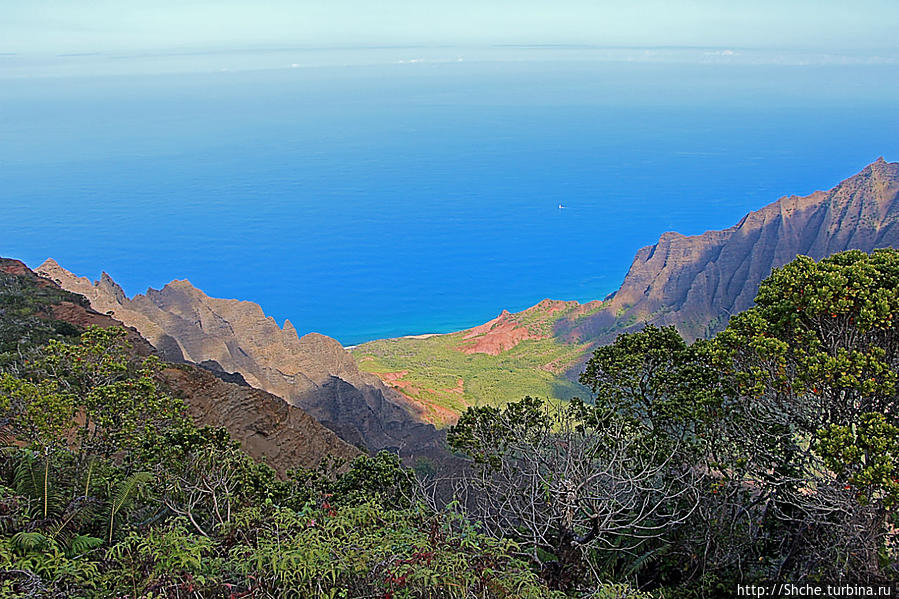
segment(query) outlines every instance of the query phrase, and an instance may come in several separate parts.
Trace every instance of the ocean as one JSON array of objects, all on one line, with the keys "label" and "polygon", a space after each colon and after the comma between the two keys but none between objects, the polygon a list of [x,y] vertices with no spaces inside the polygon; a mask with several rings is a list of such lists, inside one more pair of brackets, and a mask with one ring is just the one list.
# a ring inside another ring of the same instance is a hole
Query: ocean
[{"label": "ocean", "polygon": [[280,322],[289,317],[300,333],[318,331],[349,345],[377,338],[458,330],[484,322],[504,309],[521,310],[545,298],[584,300],[601,299],[620,285],[636,251],[671,230],[690,235],[735,224],[743,215],[783,196],[827,189],[880,157],[899,161],[899,64],[894,57],[831,57],[710,49],[503,48],[284,49],[175,55],[59,57],[0,56],[0,255],[21,259],[34,268],[49,256],[74,273],[96,278],[105,270],[131,295],[184,277],[211,296],[252,300]]}]

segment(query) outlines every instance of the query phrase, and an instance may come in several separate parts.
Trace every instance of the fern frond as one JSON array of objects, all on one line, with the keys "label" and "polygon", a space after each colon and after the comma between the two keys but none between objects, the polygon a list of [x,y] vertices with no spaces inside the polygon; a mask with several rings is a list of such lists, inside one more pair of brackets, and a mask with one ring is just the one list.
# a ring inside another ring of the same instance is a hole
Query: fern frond
[{"label": "fern frond", "polygon": [[111,501],[108,532],[108,540],[111,544],[112,541],[116,515],[136,498],[144,495],[147,485],[153,478],[153,474],[149,472],[137,472],[120,482]]},{"label": "fern frond", "polygon": [[46,486],[47,497],[45,499],[44,472],[45,464],[44,459],[34,452],[29,450],[24,450],[19,453],[17,462],[14,469],[13,477],[13,487],[18,495],[34,500],[33,515],[42,515],[44,502],[47,504],[49,518],[62,513],[66,504],[66,497],[62,490],[53,484]]},{"label": "fern frond", "polygon": [[13,536],[12,540],[15,547],[21,551],[27,553],[41,550],[48,546],[50,542],[49,538],[43,534],[38,532],[30,532],[20,531]]},{"label": "fern frond", "polygon": [[88,535],[79,534],[73,538],[69,546],[69,552],[72,557],[76,557],[84,554],[102,545],[104,541],[102,539]]},{"label": "fern frond", "polygon": [[42,496],[42,476],[39,470],[38,460],[32,451],[22,451],[15,467],[13,484],[17,494],[32,498],[38,498]]},{"label": "fern frond", "polygon": [[49,535],[65,547],[70,547],[73,540],[79,536],[79,531],[90,525],[97,515],[100,502],[93,498],[78,497],[70,501],[61,515],[56,518],[47,527]]},{"label": "fern frond", "polygon": [[646,567],[652,564],[656,560],[659,549],[655,548],[645,553],[638,557],[630,566],[625,573],[626,576],[630,576],[635,575],[642,571]]},{"label": "fern frond", "polygon": [[115,494],[112,500],[112,512],[117,513],[130,504],[134,499],[144,496],[145,491],[148,484],[153,478],[153,474],[149,472],[138,472],[133,474],[119,484]]}]

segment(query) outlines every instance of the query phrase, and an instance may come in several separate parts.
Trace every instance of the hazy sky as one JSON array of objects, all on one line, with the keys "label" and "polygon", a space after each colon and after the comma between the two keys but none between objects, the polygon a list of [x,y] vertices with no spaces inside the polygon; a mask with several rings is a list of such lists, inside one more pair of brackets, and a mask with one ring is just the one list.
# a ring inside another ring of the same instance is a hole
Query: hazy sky
[{"label": "hazy sky", "polygon": [[159,50],[186,48],[237,48],[293,45],[442,44],[590,44],[616,46],[713,46],[803,48],[842,52],[896,50],[899,46],[895,33],[899,22],[899,0],[365,0],[0,0],[0,53],[48,53]]}]

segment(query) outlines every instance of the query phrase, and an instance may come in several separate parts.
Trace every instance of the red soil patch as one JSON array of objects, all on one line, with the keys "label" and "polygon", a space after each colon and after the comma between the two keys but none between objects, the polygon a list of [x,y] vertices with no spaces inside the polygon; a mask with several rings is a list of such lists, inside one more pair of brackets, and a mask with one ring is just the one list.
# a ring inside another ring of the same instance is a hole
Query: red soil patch
[{"label": "red soil patch", "polygon": [[532,334],[526,326],[521,325],[512,319],[512,315],[505,309],[497,318],[469,330],[463,337],[467,342],[457,348],[465,354],[482,353],[494,356],[513,348],[521,342],[530,339],[542,339],[546,336]]},{"label": "red soil patch", "polygon": [[22,262],[12,259],[2,259],[0,262],[0,272],[17,276],[22,276],[26,274],[30,274],[31,272]]},{"label": "red soil patch", "polygon": [[382,379],[386,384],[397,387],[404,387],[412,384],[407,381],[401,380],[409,373],[408,369],[396,372],[392,372],[376,373],[378,377]]},{"label": "red soil patch", "polygon": [[546,312],[546,316],[550,316],[558,312],[563,311],[570,307],[572,304],[576,304],[576,302],[568,301],[569,302],[558,300],[545,299],[528,309],[524,312],[541,311]]},{"label": "red soil patch", "polygon": [[462,378],[458,378],[456,387],[450,389],[446,389],[445,392],[456,393],[462,396],[464,393],[464,381]]},{"label": "red soil patch", "polygon": [[[409,371],[403,369],[402,371],[392,372],[375,373],[383,382],[397,390],[417,406],[423,409],[425,419],[435,425],[452,425],[458,421],[459,414],[447,408],[426,400],[428,395],[437,396],[450,393],[464,395],[464,379],[458,378],[456,387],[438,390],[431,388],[422,388],[417,386],[410,381],[403,380]],[[469,405],[463,401],[466,406]]]},{"label": "red soil patch", "polygon": [[0,272],[11,275],[18,276],[26,276],[35,280],[38,287],[44,288],[54,286],[54,284],[32,272],[25,264],[18,260],[6,258],[0,258]]}]

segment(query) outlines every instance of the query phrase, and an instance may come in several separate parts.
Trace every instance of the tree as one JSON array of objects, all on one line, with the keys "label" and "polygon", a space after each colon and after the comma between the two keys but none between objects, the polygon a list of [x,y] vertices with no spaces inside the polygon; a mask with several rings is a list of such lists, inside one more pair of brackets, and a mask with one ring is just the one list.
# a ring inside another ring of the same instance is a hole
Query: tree
[{"label": "tree", "polygon": [[654,538],[644,540],[639,552],[609,552],[603,559],[606,576],[631,576],[641,584],[652,586],[679,584],[702,576],[707,562],[712,560],[728,562],[739,559],[742,553],[738,531],[746,532],[741,506],[746,502],[746,489],[729,483],[738,460],[722,422],[730,390],[705,341],[688,345],[674,327],[646,325],[642,330],[618,336],[613,344],[596,348],[579,381],[591,389],[594,408],[606,422],[625,421],[655,448],[656,460],[664,456],[681,472],[690,472],[677,483],[688,486],[682,501],[674,506],[677,515]]},{"label": "tree", "polygon": [[494,529],[523,541],[556,585],[565,586],[592,569],[605,576],[632,576],[646,586],[699,585],[703,593],[728,592],[736,582],[831,580],[879,582],[899,575],[899,342],[895,323],[899,308],[899,251],[879,250],[869,255],[858,251],[840,253],[818,262],[802,255],[763,281],[754,307],[736,316],[716,338],[687,345],[674,328],[647,326],[595,351],[580,380],[593,391],[592,404],[577,401],[552,409],[531,398],[499,408],[470,408],[448,435],[451,445],[473,459],[465,497],[474,513]]},{"label": "tree", "polygon": [[679,445],[685,460],[711,451],[715,439],[712,433],[716,421],[720,418],[723,402],[727,392],[717,367],[710,359],[703,343],[688,345],[673,326],[661,327],[646,325],[640,332],[619,335],[613,344],[597,347],[579,380],[592,391],[592,405],[607,418],[621,418],[656,441]]},{"label": "tree", "polygon": [[[0,406],[4,411],[3,425],[8,437],[22,447],[5,454],[14,474],[14,487],[20,496],[37,503],[35,533],[69,548],[80,533],[97,533],[111,541],[116,522],[136,498],[144,494],[151,479],[134,465],[136,453],[167,428],[190,426],[183,414],[183,405],[160,391],[155,379],[159,364],[152,358],[135,365],[123,329],[91,327],[81,335],[80,343],[70,345],[51,338],[43,349],[29,352],[28,359],[17,366],[15,375],[8,371],[0,374]],[[106,513],[106,524],[100,525],[99,513]]]},{"label": "tree", "polygon": [[25,377],[35,380],[51,380],[76,399],[76,418],[69,421],[76,424],[72,447],[81,465],[87,467],[93,458],[107,459],[118,452],[139,448],[146,437],[170,426],[177,426],[187,421],[183,403],[162,392],[156,377],[162,364],[155,355],[142,360],[136,360],[124,329],[117,327],[104,328],[93,326],[85,330],[78,344],[69,344],[54,340],[24,370]]},{"label": "tree", "polygon": [[16,378],[4,372],[0,377],[0,397],[7,416],[7,422],[13,436],[28,443],[28,447],[43,458],[43,470],[41,483],[33,485],[35,491],[40,492],[42,507],[42,516],[45,520],[49,514],[51,493],[49,476],[52,462],[56,453],[67,446],[67,434],[70,430],[76,413],[75,398],[70,394],[59,391],[58,384],[51,380],[45,380],[34,383]]},{"label": "tree", "polygon": [[761,284],[755,307],[736,316],[714,342],[716,357],[734,392],[728,403],[729,436],[750,462],[742,484],[755,487],[757,513],[766,520],[770,578],[804,574],[877,580],[896,572],[896,505],[899,476],[899,405],[896,386],[899,373],[899,332],[895,326],[899,308],[899,251],[877,250],[869,255],[859,251],[842,252],[817,263],[804,255],[774,272]]},{"label": "tree", "polygon": [[529,397],[501,408],[485,407],[469,408],[447,435],[451,447],[472,457],[473,465],[459,492],[470,513],[485,522],[495,534],[520,539],[552,588],[567,589],[599,580],[589,556],[594,551],[637,552],[649,540],[657,538],[689,516],[696,499],[696,470],[678,458],[680,442],[668,443],[647,434],[629,418],[617,417],[607,410],[574,400],[563,406],[551,406]]}]

